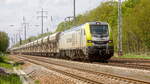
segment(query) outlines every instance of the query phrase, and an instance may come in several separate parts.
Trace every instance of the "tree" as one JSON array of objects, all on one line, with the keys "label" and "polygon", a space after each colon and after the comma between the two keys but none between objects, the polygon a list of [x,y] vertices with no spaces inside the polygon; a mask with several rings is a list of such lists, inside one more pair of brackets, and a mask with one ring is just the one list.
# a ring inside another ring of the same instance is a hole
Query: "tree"
[{"label": "tree", "polygon": [[8,35],[4,32],[0,32],[0,52],[6,52],[7,49],[9,45],[9,39]]}]

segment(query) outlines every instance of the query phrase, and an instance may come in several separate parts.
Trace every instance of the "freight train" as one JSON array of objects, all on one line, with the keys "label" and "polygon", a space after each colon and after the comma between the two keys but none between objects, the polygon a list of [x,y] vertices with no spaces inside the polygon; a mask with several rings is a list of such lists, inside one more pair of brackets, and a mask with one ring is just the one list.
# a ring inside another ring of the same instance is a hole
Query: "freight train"
[{"label": "freight train", "polygon": [[72,60],[87,60],[91,61],[98,60],[105,61],[109,59],[113,56],[114,52],[114,46],[112,37],[112,33],[108,23],[102,22],[88,22],[79,26],[74,27],[62,32],[58,32],[40,39],[34,41],[21,46],[12,48],[10,49],[11,53],[18,54],[32,55],[39,56],[45,56],[58,58],[62,58]]}]

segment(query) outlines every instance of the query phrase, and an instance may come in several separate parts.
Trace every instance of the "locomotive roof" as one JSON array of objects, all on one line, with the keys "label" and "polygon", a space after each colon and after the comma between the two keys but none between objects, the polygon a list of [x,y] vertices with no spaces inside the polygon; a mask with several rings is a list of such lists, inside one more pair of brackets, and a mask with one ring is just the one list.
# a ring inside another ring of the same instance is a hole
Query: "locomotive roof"
[{"label": "locomotive roof", "polygon": [[108,23],[104,22],[97,21],[95,22],[87,22],[78,26],[75,26],[69,29],[64,31],[63,33],[69,32],[70,31],[74,31],[80,29],[80,27],[84,25],[84,24],[88,24],[92,25],[99,24],[108,25]]},{"label": "locomotive roof", "polygon": [[107,25],[109,24],[105,22],[100,22],[96,21],[98,22],[86,22],[92,25],[93,24],[94,25],[98,23],[100,24]]}]

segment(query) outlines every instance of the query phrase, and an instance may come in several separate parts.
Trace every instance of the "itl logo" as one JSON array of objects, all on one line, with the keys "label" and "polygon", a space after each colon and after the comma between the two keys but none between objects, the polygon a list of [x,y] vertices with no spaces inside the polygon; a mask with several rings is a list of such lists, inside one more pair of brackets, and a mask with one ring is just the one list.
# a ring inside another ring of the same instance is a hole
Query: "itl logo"
[{"label": "itl logo", "polygon": [[105,38],[100,39],[103,40],[105,40]]},{"label": "itl logo", "polygon": [[70,39],[67,39],[67,43],[68,43],[72,42],[72,38],[68,38]]},{"label": "itl logo", "polygon": [[93,38],[93,40],[98,41],[103,40],[100,38]]}]

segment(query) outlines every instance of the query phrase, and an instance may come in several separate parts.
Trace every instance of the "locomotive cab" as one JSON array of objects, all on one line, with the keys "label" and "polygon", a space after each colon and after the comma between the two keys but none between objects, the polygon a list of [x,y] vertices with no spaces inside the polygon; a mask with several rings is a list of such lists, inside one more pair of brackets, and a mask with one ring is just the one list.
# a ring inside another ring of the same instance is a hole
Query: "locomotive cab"
[{"label": "locomotive cab", "polygon": [[110,33],[110,28],[108,24],[106,23],[97,22],[93,22],[88,24],[89,28],[87,26],[85,30],[85,31],[89,31],[90,32],[86,32],[87,38],[86,37],[87,41],[87,49],[88,55],[93,56],[89,58],[98,59],[106,60],[113,56],[114,52],[114,48],[113,44],[112,35]]}]

